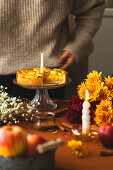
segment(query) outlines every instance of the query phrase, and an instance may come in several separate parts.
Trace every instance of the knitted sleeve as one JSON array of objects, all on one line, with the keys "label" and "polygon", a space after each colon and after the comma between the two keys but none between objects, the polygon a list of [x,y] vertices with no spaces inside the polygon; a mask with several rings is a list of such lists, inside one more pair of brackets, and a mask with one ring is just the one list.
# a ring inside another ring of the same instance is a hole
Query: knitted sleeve
[{"label": "knitted sleeve", "polygon": [[77,1],[73,1],[73,5],[72,8],[71,13],[76,16],[75,18],[76,28],[74,31],[73,36],[73,40],[68,43],[65,47],[64,49],[70,51],[75,57],[75,59],[78,63],[81,59],[82,58],[86,56],[89,56],[90,54],[93,50],[93,43],[92,39],[99,27],[101,22],[105,6],[105,1],[103,0],[75,0]]}]

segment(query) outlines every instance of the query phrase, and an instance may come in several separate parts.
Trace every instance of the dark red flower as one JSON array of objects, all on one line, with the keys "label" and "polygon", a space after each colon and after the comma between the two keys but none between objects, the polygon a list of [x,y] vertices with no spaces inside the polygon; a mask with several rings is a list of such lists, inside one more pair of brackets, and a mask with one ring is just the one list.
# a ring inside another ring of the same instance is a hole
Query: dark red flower
[{"label": "dark red flower", "polygon": [[[65,116],[68,121],[72,123],[82,123],[82,110],[83,100],[82,100],[76,95],[75,94],[72,98],[72,100],[70,100],[68,104],[68,108],[65,114]],[[96,108],[96,105],[99,103],[92,101],[94,102],[90,102],[91,106],[90,109],[91,123],[94,123],[94,112]]]}]

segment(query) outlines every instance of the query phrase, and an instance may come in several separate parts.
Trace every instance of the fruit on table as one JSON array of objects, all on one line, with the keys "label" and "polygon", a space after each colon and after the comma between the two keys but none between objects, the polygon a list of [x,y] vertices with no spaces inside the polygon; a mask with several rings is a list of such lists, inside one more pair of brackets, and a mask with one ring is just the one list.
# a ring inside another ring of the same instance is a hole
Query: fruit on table
[{"label": "fruit on table", "polygon": [[105,147],[109,148],[113,148],[113,123],[105,122],[101,124],[98,130],[98,135],[101,142]]},{"label": "fruit on table", "polygon": [[26,133],[21,127],[14,125],[6,125],[0,128],[0,155],[6,157],[8,156],[11,157],[17,156],[24,153],[26,146]]},{"label": "fruit on table", "polygon": [[34,135],[30,134],[26,136],[27,142],[27,147],[26,154],[29,156],[37,156],[38,154],[38,152],[36,150],[37,145],[40,144],[42,144],[47,141],[42,137],[36,134],[32,134]]}]

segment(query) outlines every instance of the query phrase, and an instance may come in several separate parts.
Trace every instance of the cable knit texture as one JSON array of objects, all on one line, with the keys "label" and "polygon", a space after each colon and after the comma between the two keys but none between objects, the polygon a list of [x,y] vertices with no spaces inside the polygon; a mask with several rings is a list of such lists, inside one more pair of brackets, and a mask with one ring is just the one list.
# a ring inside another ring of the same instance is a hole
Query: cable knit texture
[{"label": "cable knit texture", "polygon": [[[0,74],[2,75],[15,73],[19,69],[33,67],[40,67],[40,53],[44,51],[44,65],[48,67],[54,67],[58,66],[57,59],[60,55],[63,49],[71,51],[75,57],[76,62],[81,58],[90,54],[93,47],[92,42],[92,38],[99,27],[104,9],[104,0],[0,0]],[[73,39],[70,39],[70,36],[68,24],[68,16],[70,13],[75,14],[76,18],[77,27],[73,35]]]}]

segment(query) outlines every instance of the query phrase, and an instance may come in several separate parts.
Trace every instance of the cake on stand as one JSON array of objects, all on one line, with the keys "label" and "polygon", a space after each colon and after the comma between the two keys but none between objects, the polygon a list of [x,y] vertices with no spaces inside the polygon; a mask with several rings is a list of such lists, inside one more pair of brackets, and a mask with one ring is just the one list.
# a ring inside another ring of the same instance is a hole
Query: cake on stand
[{"label": "cake on stand", "polygon": [[49,97],[48,90],[59,88],[65,86],[72,81],[71,80],[69,77],[68,80],[65,84],[48,84],[41,86],[34,86],[26,85],[18,84],[15,78],[13,81],[14,83],[19,86],[27,89],[35,89],[36,91],[36,93],[34,97],[27,105],[28,108],[33,109],[37,109],[39,111],[48,111],[53,110],[57,108],[57,104]]}]

